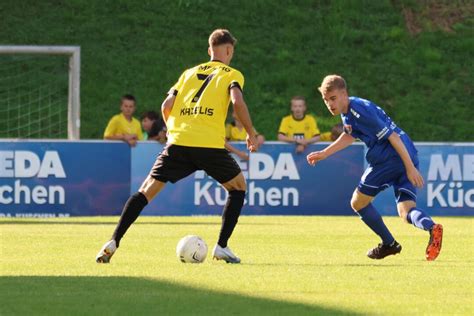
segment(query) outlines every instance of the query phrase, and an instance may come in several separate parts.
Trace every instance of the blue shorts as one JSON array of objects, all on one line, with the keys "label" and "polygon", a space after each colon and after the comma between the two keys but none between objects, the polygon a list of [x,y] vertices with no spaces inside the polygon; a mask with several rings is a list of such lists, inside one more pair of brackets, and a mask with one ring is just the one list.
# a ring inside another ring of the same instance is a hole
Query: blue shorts
[{"label": "blue shorts", "polygon": [[[412,200],[416,202],[416,187],[408,180],[403,162],[399,159],[391,160],[385,163],[372,166],[370,164],[365,171],[358,185],[358,190],[362,193],[371,196],[375,196],[380,192],[391,186],[393,186],[395,197],[397,203],[406,200]],[[418,170],[418,163],[416,160],[415,166]]]}]

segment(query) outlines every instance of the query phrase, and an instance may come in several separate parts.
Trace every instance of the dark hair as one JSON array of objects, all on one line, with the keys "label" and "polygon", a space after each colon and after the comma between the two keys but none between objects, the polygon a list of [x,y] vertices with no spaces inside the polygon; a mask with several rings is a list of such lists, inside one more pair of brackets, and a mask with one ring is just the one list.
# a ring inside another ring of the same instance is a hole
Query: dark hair
[{"label": "dark hair", "polygon": [[333,141],[337,139],[343,131],[344,130],[343,125],[342,123],[337,123],[339,124],[334,125],[331,130],[331,140]]},{"label": "dark hair", "polygon": [[135,103],[136,103],[136,99],[133,95],[129,94],[126,94],[122,96],[121,99],[121,103],[124,100],[129,100],[134,102]]},{"label": "dark hair", "polygon": [[226,29],[217,29],[213,31],[209,37],[209,46],[212,47],[224,44],[230,44],[234,46],[235,45],[237,41],[235,37]]},{"label": "dark hair", "polygon": [[158,120],[160,117],[158,113],[154,111],[145,111],[141,116],[141,120],[147,118],[153,121]]}]

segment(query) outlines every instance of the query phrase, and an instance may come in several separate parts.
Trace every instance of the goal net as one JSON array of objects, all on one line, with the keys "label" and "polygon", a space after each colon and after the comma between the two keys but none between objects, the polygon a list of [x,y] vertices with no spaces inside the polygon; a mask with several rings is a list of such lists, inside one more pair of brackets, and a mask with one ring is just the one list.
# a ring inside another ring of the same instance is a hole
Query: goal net
[{"label": "goal net", "polygon": [[79,139],[80,116],[79,87],[80,47],[39,46],[0,46],[0,138],[34,138]]}]

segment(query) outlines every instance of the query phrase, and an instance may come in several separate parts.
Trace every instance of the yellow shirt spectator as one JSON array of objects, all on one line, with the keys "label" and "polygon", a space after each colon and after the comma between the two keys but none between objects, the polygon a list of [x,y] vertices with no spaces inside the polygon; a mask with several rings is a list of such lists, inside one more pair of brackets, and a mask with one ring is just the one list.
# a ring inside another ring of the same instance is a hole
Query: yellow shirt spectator
[{"label": "yellow shirt spectator", "polygon": [[302,119],[298,120],[293,117],[293,115],[289,115],[283,118],[280,125],[279,133],[291,138],[296,139],[310,139],[315,136],[320,134],[320,132],[315,119],[312,115],[306,114]]},{"label": "yellow shirt spectator", "polygon": [[120,114],[114,115],[110,120],[108,124],[104,133],[104,138],[111,136],[127,134],[133,134],[137,135],[137,140],[143,140],[143,135],[140,122],[136,118],[132,117],[132,120],[129,122],[121,112]]},{"label": "yellow shirt spectator", "polygon": [[278,140],[296,144],[296,153],[302,153],[308,145],[319,141],[320,137],[320,132],[316,122],[316,119],[311,115],[306,114],[306,99],[302,96],[294,96],[290,102],[291,115],[285,116],[282,120],[278,132]]},{"label": "yellow shirt spectator", "polygon": [[335,141],[340,135],[343,131],[343,127],[341,123],[338,123],[332,127],[331,132],[325,132],[320,135],[320,141]]},{"label": "yellow shirt spectator", "polygon": [[135,146],[138,140],[143,140],[143,136],[141,127],[140,123],[137,119],[133,118],[133,114],[136,108],[136,100],[134,96],[129,94],[125,94],[127,95],[122,96],[120,109],[121,113],[114,116],[112,118],[109,122],[104,133],[104,139],[113,140],[121,140],[127,142],[131,147]]},{"label": "yellow shirt spectator", "polygon": [[[231,123],[230,123],[226,125],[226,139],[230,141],[245,141],[247,136],[247,132],[246,131],[243,127],[239,127]],[[254,129],[256,135],[258,136],[260,134]]]},{"label": "yellow shirt spectator", "polygon": [[325,132],[320,135],[320,141],[333,141],[332,138],[332,133],[330,132]]}]

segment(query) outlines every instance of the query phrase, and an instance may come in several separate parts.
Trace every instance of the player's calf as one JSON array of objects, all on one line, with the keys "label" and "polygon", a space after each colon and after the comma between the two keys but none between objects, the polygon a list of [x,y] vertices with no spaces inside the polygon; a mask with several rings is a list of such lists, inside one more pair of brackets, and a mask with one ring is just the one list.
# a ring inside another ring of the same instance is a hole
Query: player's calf
[{"label": "player's calf", "polygon": [[362,193],[357,189],[356,189],[353,194],[350,203],[352,209],[356,212],[364,208],[371,203],[374,197]]},{"label": "player's calf", "polygon": [[237,223],[244,203],[245,195],[246,191],[240,191],[234,190],[229,192],[228,198],[223,210],[221,228],[218,241],[218,245],[223,248],[227,248],[227,243]]}]

